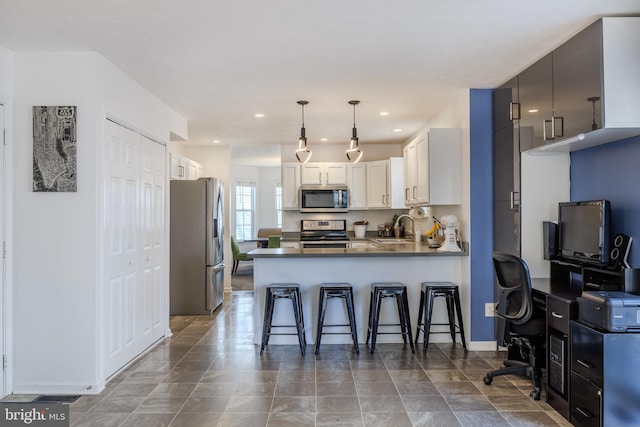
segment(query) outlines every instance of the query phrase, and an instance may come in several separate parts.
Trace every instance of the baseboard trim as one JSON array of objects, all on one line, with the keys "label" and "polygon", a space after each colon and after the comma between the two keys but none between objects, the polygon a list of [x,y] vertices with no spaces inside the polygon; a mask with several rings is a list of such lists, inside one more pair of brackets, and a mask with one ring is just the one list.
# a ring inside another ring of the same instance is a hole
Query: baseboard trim
[{"label": "baseboard trim", "polygon": [[496,351],[497,349],[497,345],[496,341],[473,341],[469,343],[469,350],[474,351]]}]

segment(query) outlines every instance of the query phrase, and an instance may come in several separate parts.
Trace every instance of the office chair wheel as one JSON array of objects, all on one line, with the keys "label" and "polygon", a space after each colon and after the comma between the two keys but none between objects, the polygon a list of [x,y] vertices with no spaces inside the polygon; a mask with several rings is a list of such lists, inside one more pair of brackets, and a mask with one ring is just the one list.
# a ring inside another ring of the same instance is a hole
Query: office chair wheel
[{"label": "office chair wheel", "polygon": [[483,378],[484,382],[486,385],[490,385],[492,382],[493,377],[489,374],[488,374]]},{"label": "office chair wheel", "polygon": [[540,400],[541,394],[541,390],[537,388],[530,392],[530,397],[531,397],[535,400]]}]

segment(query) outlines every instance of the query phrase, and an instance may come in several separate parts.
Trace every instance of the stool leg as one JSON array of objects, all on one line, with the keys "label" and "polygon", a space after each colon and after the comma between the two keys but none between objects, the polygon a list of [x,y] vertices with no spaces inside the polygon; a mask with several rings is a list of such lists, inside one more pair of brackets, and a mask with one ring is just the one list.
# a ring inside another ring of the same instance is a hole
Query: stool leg
[{"label": "stool leg", "polygon": [[301,349],[301,353],[304,355],[305,351],[304,334],[304,329],[302,326],[302,320],[301,315],[302,313],[300,309],[301,305],[298,296],[297,292],[294,292],[292,296],[292,303],[298,336],[299,344]]},{"label": "stool leg", "polygon": [[455,345],[456,340],[455,336],[456,332],[455,326],[456,326],[455,322],[454,305],[453,299],[453,295],[447,293],[446,297],[447,313],[449,321],[450,334],[453,342]]},{"label": "stool leg", "polygon": [[302,339],[303,345],[306,349],[307,342],[306,341],[306,333],[304,325],[304,318],[302,302],[300,293],[298,293],[298,302],[300,321],[302,335]]},{"label": "stool leg", "polygon": [[347,306],[347,310],[349,318],[351,333],[356,353],[359,354],[359,348],[357,336],[357,331],[355,318],[354,307],[353,294],[351,290],[346,291],[345,301]]},{"label": "stool leg", "polygon": [[458,289],[457,288],[454,292],[454,297],[458,320],[458,325],[464,350],[467,350],[466,342],[464,332],[463,322],[462,318],[460,298]]},{"label": "stool leg", "polygon": [[404,305],[402,295],[398,295],[394,297],[396,301],[398,312],[402,337],[404,344],[407,344],[407,329],[406,316],[404,310]]},{"label": "stool leg", "polygon": [[376,298],[376,307],[372,323],[371,342],[371,346],[370,351],[372,354],[375,350],[376,343],[378,330],[379,320],[382,299],[382,295]]},{"label": "stool leg", "polygon": [[409,342],[412,353],[415,354],[415,350],[414,343],[412,337],[410,317],[408,301],[408,293],[405,287],[403,291],[401,296],[402,300],[403,312],[405,320],[404,322],[408,341]]},{"label": "stool leg", "polygon": [[365,344],[368,344],[370,339],[372,327],[373,306],[373,304],[374,294],[372,290],[370,297],[369,313],[368,320],[368,325],[366,339]]},{"label": "stool leg", "polygon": [[434,293],[431,288],[426,296],[427,303],[426,304],[424,324],[424,335],[423,352],[426,353],[428,346],[433,307],[434,299]]},{"label": "stool leg", "polygon": [[266,296],[265,311],[263,319],[263,323],[262,340],[260,354],[262,355],[265,347],[268,343],[271,327],[273,311],[273,298],[271,293],[267,288],[266,292]]},{"label": "stool leg", "polygon": [[325,313],[327,302],[326,294],[324,291],[320,291],[320,295],[318,307],[318,317],[315,346],[315,354],[318,354],[320,345]]},{"label": "stool leg", "polygon": [[421,327],[423,324],[423,316],[424,308],[425,294],[422,290],[421,292],[420,301],[419,307],[418,320],[416,331],[415,342],[416,345],[418,342]]}]

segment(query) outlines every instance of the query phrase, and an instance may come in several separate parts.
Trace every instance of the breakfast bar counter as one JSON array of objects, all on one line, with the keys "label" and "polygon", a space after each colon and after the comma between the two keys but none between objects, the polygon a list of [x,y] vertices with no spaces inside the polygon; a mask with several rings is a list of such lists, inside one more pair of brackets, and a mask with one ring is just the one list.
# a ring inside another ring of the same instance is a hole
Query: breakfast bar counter
[{"label": "breakfast bar counter", "polygon": [[[420,295],[421,282],[450,282],[459,285],[465,326],[469,325],[469,284],[461,282],[464,257],[468,257],[468,252],[439,252],[424,243],[403,243],[399,244],[383,244],[370,247],[320,249],[316,248],[296,249],[292,248],[256,249],[248,253],[253,257],[255,302],[254,307],[254,342],[259,345],[261,341],[266,286],[273,283],[297,283],[301,286],[306,338],[308,343],[314,342],[318,310],[318,296],[321,283],[348,283],[353,286],[358,339],[361,343],[365,343],[369,307],[370,285],[375,282],[402,282],[408,289],[412,333],[415,333]],[[328,303],[325,323],[347,323],[345,306],[337,301]],[[295,324],[290,303],[282,301],[277,304],[272,324]],[[447,323],[446,305],[437,299],[433,313],[433,323]],[[388,323],[397,323],[397,309],[391,303],[382,305],[381,317]],[[297,337],[288,335],[271,336],[269,344],[297,344]],[[327,335],[322,337],[322,343],[351,343],[350,335]],[[381,335],[377,342],[403,342],[399,334]],[[432,342],[451,340],[447,333],[430,336]]]}]

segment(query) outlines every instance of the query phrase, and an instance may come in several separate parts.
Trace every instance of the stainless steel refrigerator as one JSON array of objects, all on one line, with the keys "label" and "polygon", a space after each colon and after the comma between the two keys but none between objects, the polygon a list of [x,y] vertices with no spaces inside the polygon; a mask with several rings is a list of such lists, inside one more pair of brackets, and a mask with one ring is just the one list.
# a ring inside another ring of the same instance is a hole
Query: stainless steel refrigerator
[{"label": "stainless steel refrigerator", "polygon": [[197,180],[170,181],[170,315],[209,314],[222,304],[224,288],[223,219],[224,205],[224,188],[221,180],[214,178],[201,178]]}]

